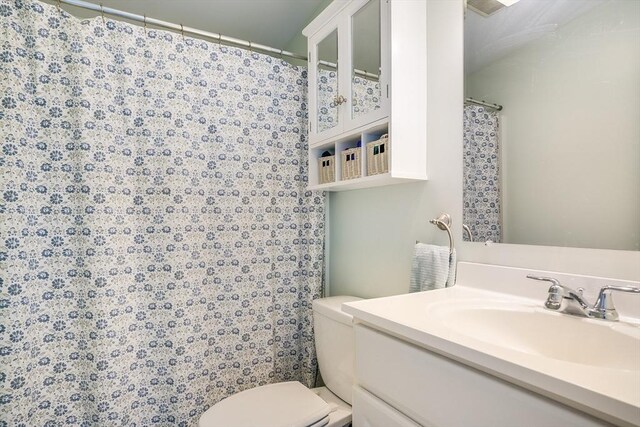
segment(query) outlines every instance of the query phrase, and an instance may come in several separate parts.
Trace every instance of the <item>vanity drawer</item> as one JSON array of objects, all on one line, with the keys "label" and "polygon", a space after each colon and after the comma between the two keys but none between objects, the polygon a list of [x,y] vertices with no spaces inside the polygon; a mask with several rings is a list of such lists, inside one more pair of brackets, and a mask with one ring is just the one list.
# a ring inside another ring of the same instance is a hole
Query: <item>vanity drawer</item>
[{"label": "vanity drawer", "polygon": [[360,387],[355,386],[353,390],[353,427],[420,427],[418,424]]},{"label": "vanity drawer", "polygon": [[360,324],[355,326],[356,352],[356,383],[368,391],[420,424],[434,427],[471,426],[511,427],[516,425],[521,427],[564,426],[608,426],[609,424],[583,413],[474,369]]}]

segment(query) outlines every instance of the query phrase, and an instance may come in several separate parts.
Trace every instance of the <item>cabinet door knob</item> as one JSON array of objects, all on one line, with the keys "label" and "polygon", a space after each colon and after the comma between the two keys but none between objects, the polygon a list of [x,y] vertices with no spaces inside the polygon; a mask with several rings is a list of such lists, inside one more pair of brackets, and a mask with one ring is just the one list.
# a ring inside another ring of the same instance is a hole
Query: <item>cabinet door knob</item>
[{"label": "cabinet door knob", "polygon": [[336,105],[340,105],[346,102],[347,102],[347,100],[344,96],[340,95],[339,95],[334,98],[334,102]]}]

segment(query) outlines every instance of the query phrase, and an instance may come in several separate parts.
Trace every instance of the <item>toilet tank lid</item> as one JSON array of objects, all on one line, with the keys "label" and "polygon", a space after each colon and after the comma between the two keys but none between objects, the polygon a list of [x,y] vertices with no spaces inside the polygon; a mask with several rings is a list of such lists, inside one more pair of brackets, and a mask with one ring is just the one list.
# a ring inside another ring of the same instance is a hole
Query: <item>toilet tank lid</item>
[{"label": "toilet tank lid", "polygon": [[347,325],[352,325],[352,316],[342,311],[341,307],[343,303],[351,302],[361,300],[361,298],[350,296],[335,296],[324,298],[313,300],[313,311],[321,314],[331,319]]}]

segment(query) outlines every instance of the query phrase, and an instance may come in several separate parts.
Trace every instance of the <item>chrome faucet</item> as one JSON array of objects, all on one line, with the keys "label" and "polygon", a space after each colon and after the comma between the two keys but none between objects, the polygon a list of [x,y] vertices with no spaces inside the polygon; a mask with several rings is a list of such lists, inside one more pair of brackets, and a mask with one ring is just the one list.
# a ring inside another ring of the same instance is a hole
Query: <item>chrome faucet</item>
[{"label": "chrome faucet", "polygon": [[552,283],[548,291],[548,296],[544,306],[549,310],[586,317],[595,318],[613,321],[617,321],[619,317],[613,303],[612,291],[640,293],[640,288],[628,286],[612,286],[608,285],[601,288],[596,301],[594,305],[590,305],[582,296],[583,289],[574,290],[561,284],[556,278],[528,275],[527,278],[542,281],[546,281]]}]

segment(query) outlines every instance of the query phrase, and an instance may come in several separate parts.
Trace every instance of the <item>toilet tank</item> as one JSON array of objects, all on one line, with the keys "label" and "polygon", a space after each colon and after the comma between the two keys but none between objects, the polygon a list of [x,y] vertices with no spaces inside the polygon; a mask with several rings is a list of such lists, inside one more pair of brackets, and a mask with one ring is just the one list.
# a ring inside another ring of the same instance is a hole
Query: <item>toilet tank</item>
[{"label": "toilet tank", "polygon": [[352,386],[354,382],[354,333],[352,323],[352,316],[341,311],[342,303],[360,300],[360,298],[349,296],[336,296],[313,300],[313,309],[314,329],[317,357],[321,374],[325,384],[329,390],[346,402],[352,404]]}]

